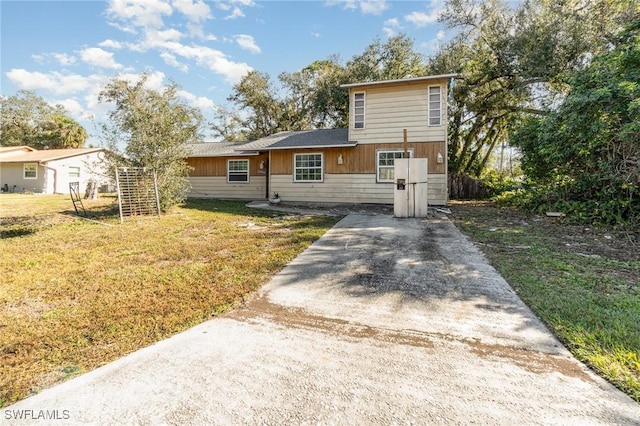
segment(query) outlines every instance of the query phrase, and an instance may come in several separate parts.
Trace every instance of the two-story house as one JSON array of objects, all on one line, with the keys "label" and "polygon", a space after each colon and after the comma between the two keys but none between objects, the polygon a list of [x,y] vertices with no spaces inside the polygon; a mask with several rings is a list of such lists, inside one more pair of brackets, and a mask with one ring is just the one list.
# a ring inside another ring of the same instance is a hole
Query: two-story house
[{"label": "two-story house", "polygon": [[189,178],[193,188],[188,196],[196,198],[266,199],[275,191],[285,202],[354,203],[393,204],[394,172],[394,159],[403,157],[405,150],[413,158],[428,158],[428,199],[430,205],[447,205],[447,103],[448,83],[454,74],[405,79],[351,84],[341,86],[349,91],[349,129],[324,129],[278,133],[258,140],[242,143],[219,142],[191,144],[192,154],[187,160],[193,168]]}]

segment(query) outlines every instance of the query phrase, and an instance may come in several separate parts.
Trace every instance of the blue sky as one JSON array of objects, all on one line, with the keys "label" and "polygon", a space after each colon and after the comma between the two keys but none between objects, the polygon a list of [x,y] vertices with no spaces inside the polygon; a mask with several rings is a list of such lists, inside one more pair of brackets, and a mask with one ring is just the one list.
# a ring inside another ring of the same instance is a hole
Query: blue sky
[{"label": "blue sky", "polygon": [[52,104],[62,104],[90,133],[89,143],[97,144],[95,122],[105,121],[110,105],[97,103],[98,93],[114,76],[134,81],[142,71],[150,74],[149,86],[159,89],[172,80],[182,87],[180,94],[186,102],[202,109],[206,117],[211,117],[214,105],[227,106],[226,98],[231,94],[233,85],[250,70],[266,71],[274,81],[281,72],[294,72],[315,61],[337,54],[343,62],[360,53],[378,37],[382,42],[394,34],[405,33],[414,40],[416,49],[426,55],[434,54],[441,42],[451,36],[445,27],[435,19],[444,6],[444,0],[422,1],[355,0],[289,1],[224,0],[212,1],[192,0],[22,1],[0,0],[1,95],[11,96],[21,89],[31,90]]}]

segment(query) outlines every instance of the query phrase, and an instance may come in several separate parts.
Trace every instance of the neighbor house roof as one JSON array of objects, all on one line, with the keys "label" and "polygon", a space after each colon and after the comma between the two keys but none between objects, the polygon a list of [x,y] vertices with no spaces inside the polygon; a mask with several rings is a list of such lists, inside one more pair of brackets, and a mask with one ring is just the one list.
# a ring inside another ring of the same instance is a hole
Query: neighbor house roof
[{"label": "neighbor house roof", "polygon": [[455,77],[459,74],[452,73],[454,74],[447,74],[427,76],[411,78],[391,80],[387,80],[366,82],[355,83],[349,84],[344,84],[339,87],[346,88],[358,87],[373,86],[386,86],[401,85],[421,83],[426,82],[431,80],[446,79]]},{"label": "neighbor house roof", "polygon": [[84,148],[64,149],[36,150],[30,147],[31,151],[26,150],[0,151],[0,162],[5,163],[41,162],[45,162],[89,154],[95,152],[104,151],[104,148]]},{"label": "neighbor house roof", "polygon": [[23,152],[36,151],[35,149],[28,146],[10,146],[8,147],[0,147],[0,155],[5,154],[11,152]]},{"label": "neighbor house roof", "polygon": [[240,143],[228,142],[211,142],[192,144],[188,145],[192,152],[191,157],[210,157],[227,156],[250,155],[258,155],[261,151],[291,149],[316,148],[345,147],[352,147],[357,145],[357,142],[348,140],[348,129],[342,128],[340,129],[319,129],[303,131],[285,131],[252,141]]}]

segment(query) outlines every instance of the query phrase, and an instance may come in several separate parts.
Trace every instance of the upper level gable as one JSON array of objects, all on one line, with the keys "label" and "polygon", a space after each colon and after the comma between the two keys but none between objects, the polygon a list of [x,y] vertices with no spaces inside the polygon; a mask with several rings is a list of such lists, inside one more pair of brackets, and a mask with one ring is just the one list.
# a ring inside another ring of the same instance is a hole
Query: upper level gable
[{"label": "upper level gable", "polygon": [[375,143],[402,142],[403,130],[407,129],[409,142],[445,141],[447,128],[447,104],[448,82],[456,74],[449,74],[406,79],[350,84],[340,86],[349,89],[349,140],[361,143]]}]

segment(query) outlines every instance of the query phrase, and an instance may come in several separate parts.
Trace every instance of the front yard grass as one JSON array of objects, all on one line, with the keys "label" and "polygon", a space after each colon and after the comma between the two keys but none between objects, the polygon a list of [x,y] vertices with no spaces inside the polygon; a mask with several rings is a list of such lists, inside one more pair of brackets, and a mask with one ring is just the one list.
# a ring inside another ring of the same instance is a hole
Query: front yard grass
[{"label": "front yard grass", "polygon": [[640,245],[639,236],[565,223],[547,217],[529,216],[518,211],[497,207],[487,203],[454,203],[451,208],[455,224],[476,242],[494,266],[535,313],[558,337],[573,354],[640,403]]},{"label": "front yard grass", "polygon": [[92,219],[105,224],[73,218],[74,211],[69,196],[2,194],[0,198],[0,272],[0,406],[7,405],[75,375],[88,371],[206,320],[241,302],[250,293],[258,288],[340,219],[327,216],[292,216],[246,208],[242,202],[204,200],[192,200],[162,216],[126,220],[121,226],[114,197],[84,202]]}]

